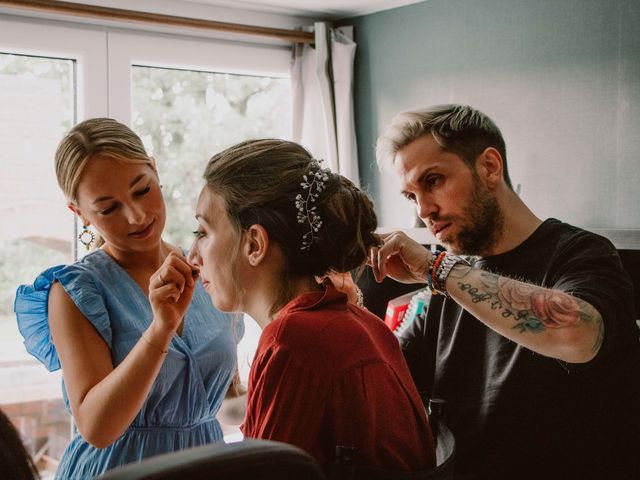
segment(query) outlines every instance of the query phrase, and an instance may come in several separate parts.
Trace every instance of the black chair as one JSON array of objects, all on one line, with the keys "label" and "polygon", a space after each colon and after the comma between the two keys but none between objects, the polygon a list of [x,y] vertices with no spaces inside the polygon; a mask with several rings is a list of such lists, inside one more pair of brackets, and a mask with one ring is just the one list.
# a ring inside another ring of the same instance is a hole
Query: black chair
[{"label": "black chair", "polygon": [[313,458],[299,448],[281,442],[249,439],[241,442],[226,444],[214,444],[151,457],[136,464],[125,465],[109,471],[99,478],[102,480],[272,480],[295,479],[308,480],[324,480],[325,476]]}]

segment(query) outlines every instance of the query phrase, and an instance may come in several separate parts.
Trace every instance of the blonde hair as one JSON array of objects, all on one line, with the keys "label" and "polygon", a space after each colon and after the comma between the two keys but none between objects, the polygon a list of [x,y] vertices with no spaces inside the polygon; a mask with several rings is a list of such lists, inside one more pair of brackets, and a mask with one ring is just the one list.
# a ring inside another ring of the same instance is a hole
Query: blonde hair
[{"label": "blonde hair", "polygon": [[403,112],[395,116],[383,134],[379,137],[376,147],[376,155],[378,166],[382,169],[393,165],[397,153],[418,138],[427,135],[431,135],[444,151],[453,153],[460,157],[470,168],[474,168],[477,157],[488,147],[493,147],[499,152],[503,160],[503,177],[508,187],[512,188],[507,166],[507,156],[505,142],[497,125],[485,114],[469,106],[453,104],[435,106],[421,110],[415,111]]},{"label": "blonde hair", "polygon": [[58,184],[69,201],[76,202],[78,186],[88,162],[99,156],[118,160],[129,163],[153,165],[140,138],[127,126],[109,118],[93,118],[82,122],[73,127],[60,143],[55,154],[55,167]]}]

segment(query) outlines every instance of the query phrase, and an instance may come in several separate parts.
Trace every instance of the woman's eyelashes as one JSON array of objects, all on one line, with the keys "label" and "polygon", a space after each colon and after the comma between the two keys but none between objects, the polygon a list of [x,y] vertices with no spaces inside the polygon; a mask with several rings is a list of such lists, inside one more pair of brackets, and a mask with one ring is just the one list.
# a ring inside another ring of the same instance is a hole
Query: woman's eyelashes
[{"label": "woman's eyelashes", "polygon": [[205,232],[200,228],[199,228],[192,232],[195,238],[201,238],[205,236]]},{"label": "woman's eyelashes", "polygon": [[142,196],[146,194],[151,190],[151,186],[149,184],[148,186],[141,190],[136,191],[134,192],[134,196]]},{"label": "woman's eyelashes", "polygon": [[[108,215],[114,211],[115,211],[118,206],[118,202],[114,202],[112,205],[103,210],[102,210],[98,212],[102,215]],[[150,184],[148,186],[140,190],[135,191],[133,192],[133,196],[137,197],[141,197],[149,193],[151,189],[151,188]]]},{"label": "woman's eyelashes", "polygon": [[98,212],[102,215],[107,215],[113,212],[117,208],[117,204],[115,202],[114,204],[107,208]]}]

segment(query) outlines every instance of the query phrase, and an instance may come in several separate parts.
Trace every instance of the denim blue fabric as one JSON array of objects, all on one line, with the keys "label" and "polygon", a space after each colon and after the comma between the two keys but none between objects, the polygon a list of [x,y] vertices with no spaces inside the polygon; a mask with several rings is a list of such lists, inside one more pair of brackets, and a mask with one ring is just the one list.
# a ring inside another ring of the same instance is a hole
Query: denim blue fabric
[{"label": "denim blue fabric", "polygon": [[[168,354],[149,394],[139,413],[124,434],[107,448],[99,449],[92,446],[77,433],[66,450],[55,477],[61,479],[88,479],[101,474],[111,468],[155,455],[223,440],[216,416],[236,368],[236,344],[245,332],[241,317],[236,319],[215,309],[199,281],[185,318],[182,336],[175,335],[170,344]],[[41,274],[32,285],[22,285],[18,289],[14,306],[19,327],[28,351],[52,371],[61,367],[51,339],[47,315],[48,295],[53,281],[59,281],[76,306],[95,327],[110,349],[114,367],[123,361],[152,321],[152,309],[144,292],[118,264],[102,250],[96,250],[72,265],[52,267]],[[68,408],[69,404],[63,382],[63,395]]]}]

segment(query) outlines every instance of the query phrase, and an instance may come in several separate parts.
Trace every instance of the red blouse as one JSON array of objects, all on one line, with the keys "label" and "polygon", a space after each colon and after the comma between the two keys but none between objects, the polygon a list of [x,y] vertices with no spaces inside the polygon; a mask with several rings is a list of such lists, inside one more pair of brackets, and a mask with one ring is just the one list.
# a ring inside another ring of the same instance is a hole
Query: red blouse
[{"label": "red blouse", "polygon": [[368,311],[347,302],[347,297],[328,284],[325,292],[305,294],[289,302],[278,315],[264,330],[260,338],[249,379],[247,413],[242,429],[244,436],[282,441],[301,447],[315,457],[323,467],[328,468],[333,463],[336,444],[356,447],[356,464],[384,470],[424,470],[435,466],[435,450],[433,438],[421,400],[413,382],[396,338],[381,320]]}]

